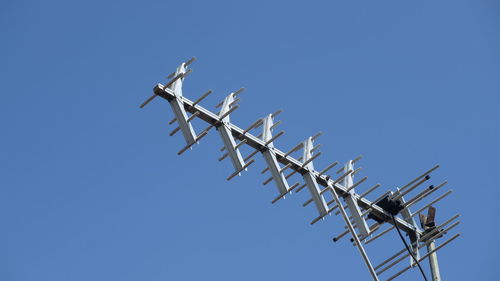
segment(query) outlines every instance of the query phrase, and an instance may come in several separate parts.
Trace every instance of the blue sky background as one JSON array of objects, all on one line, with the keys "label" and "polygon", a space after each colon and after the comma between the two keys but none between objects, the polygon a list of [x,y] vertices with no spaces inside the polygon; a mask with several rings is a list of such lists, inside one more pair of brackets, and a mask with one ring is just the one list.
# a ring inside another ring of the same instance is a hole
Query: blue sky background
[{"label": "blue sky background", "polygon": [[[330,239],[342,231],[342,218],[333,216],[311,227],[308,222],[317,216],[313,206],[300,207],[309,198],[305,191],[271,206],[270,202],[278,193],[273,185],[261,186],[266,177],[259,173],[264,166],[261,158],[241,177],[226,181],[232,167],[228,161],[218,163],[220,140],[214,130],[197,146],[180,157],[175,153],[184,146],[181,136],[169,137],[168,122],[173,116],[167,103],[159,98],[142,110],[138,107],[179,63],[195,55],[198,59],[184,87],[185,95],[193,100],[210,88],[216,93],[202,103],[209,110],[231,91],[246,86],[240,107],[231,118],[242,127],[277,109],[285,109],[279,117],[287,134],[275,143],[284,150],[321,130],[322,155],[314,164],[320,169],[335,160],[344,162],[363,153],[361,176],[370,177],[358,190],[362,192],[379,181],[383,185],[376,194],[400,186],[436,164],[442,165],[430,181],[435,184],[448,179],[450,187],[456,192],[438,205],[437,221],[443,221],[456,213],[463,214],[458,229],[463,236],[439,253],[443,280],[493,280],[498,273],[498,201],[500,77],[500,5],[497,1],[165,1],[0,1],[0,83],[2,104],[0,150],[0,281],[137,280],[371,280],[356,249],[344,239],[335,244]],[[366,248],[375,265],[403,247],[394,232]],[[413,270],[397,280],[422,280],[417,270]],[[206,125],[194,122],[197,132]]]}]

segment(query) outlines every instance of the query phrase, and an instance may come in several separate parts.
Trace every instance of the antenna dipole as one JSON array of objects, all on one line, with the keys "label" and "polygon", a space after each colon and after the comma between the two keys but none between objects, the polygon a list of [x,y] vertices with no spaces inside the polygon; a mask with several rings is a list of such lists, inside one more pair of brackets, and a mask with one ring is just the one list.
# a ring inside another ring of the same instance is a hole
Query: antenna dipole
[{"label": "antenna dipole", "polygon": [[[407,257],[411,257],[409,266],[402,269],[387,280],[391,280],[428,258],[434,281],[441,281],[436,252],[461,235],[456,234],[436,247],[436,240],[446,235],[459,221],[444,229],[459,216],[457,215],[437,227],[434,221],[436,210],[432,205],[449,195],[452,191],[448,191],[413,213],[409,208],[438,190],[448,182],[435,186],[431,185],[407,200],[406,196],[430,179],[430,174],[440,167],[437,165],[395,191],[387,191],[373,201],[365,198],[381,185],[377,184],[360,194],[354,190],[367,180],[366,176],[356,182],[353,178],[362,168],[355,168],[355,164],[360,160],[361,156],[349,161],[332,176],[327,172],[339,163],[336,161],[317,172],[313,162],[322,154],[318,150],[321,144],[313,144],[322,133],[307,138],[286,153],[277,148],[273,143],[284,134],[284,130],[274,135],[274,131],[281,121],[275,122],[274,119],[282,110],[267,115],[256,121],[245,130],[230,122],[230,115],[239,108],[239,95],[243,92],[243,88],[230,93],[223,101],[215,106],[221,110],[216,114],[199,105],[212,91],[208,91],[193,102],[183,95],[182,88],[185,79],[192,71],[187,67],[196,60],[193,58],[179,66],[176,70],[167,77],[171,80],[164,85],[158,83],[153,90],[153,95],[140,106],[142,108],[158,96],[169,102],[175,117],[169,123],[178,125],[170,135],[181,131],[187,145],[179,151],[179,155],[190,149],[202,139],[212,128],[216,128],[224,146],[220,150],[224,153],[219,161],[229,158],[234,170],[226,179],[230,180],[239,175],[255,162],[255,155],[261,153],[267,166],[261,173],[270,172],[271,176],[263,184],[274,181],[279,195],[271,203],[275,203],[294,191],[298,192],[307,187],[312,198],[303,204],[304,207],[313,202],[319,215],[310,222],[314,224],[332,214],[333,210],[340,209],[333,214],[341,214],[344,221],[346,231],[332,239],[335,243],[348,234],[352,235],[351,241],[358,249],[373,279],[378,281],[380,275],[398,264]],[[395,229],[405,232],[410,240],[409,246],[377,265],[373,266],[363,245],[366,245]],[[209,125],[197,135],[191,123],[195,118],[205,122]],[[293,175],[300,176],[304,184],[297,182],[291,185],[287,182]],[[254,150],[244,158],[240,150],[241,146],[247,146]],[[250,132],[260,127],[262,131],[257,137]],[[385,224],[391,225],[379,234],[375,233]],[[301,149],[303,154],[298,158],[291,156]],[[420,225],[413,218],[419,213]],[[428,250],[424,255],[419,252],[424,247]],[[326,198],[327,194],[334,198],[329,202]],[[426,216],[420,213],[426,210],[430,213]],[[368,221],[375,221],[368,227]]]}]

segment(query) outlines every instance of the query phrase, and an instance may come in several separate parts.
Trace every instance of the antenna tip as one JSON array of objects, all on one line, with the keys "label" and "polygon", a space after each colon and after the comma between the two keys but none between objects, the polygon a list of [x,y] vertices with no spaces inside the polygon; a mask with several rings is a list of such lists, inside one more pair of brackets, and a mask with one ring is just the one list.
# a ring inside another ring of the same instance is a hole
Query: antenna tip
[{"label": "antenna tip", "polygon": [[284,110],[280,109],[275,112],[270,115],[273,117],[273,118],[279,114],[283,112],[283,111]]},{"label": "antenna tip", "polygon": [[334,241],[332,242],[337,242],[339,240],[336,238],[331,239]]},{"label": "antenna tip", "polygon": [[425,180],[429,180],[431,178],[430,175],[426,175],[425,178]]},{"label": "antenna tip", "polygon": [[429,188],[430,190],[434,189],[434,185],[430,185]]},{"label": "antenna tip", "polygon": [[234,92],[233,93],[234,96],[236,96],[243,92],[245,89],[246,88],[242,87],[241,88]]},{"label": "antenna tip", "polygon": [[185,66],[187,66],[194,62],[196,59],[196,57],[192,57],[191,59],[186,62],[185,61]]}]

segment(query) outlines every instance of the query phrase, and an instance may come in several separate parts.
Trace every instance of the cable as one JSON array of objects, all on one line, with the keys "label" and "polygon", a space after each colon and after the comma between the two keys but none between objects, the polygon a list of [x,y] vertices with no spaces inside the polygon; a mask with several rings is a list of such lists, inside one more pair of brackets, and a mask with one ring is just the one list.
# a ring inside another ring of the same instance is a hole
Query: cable
[{"label": "cable", "polygon": [[425,281],[429,281],[428,280],[420,264],[413,254],[407,243],[402,234],[396,222],[394,215],[391,214],[394,225],[396,229],[408,252],[411,256],[417,265]]}]

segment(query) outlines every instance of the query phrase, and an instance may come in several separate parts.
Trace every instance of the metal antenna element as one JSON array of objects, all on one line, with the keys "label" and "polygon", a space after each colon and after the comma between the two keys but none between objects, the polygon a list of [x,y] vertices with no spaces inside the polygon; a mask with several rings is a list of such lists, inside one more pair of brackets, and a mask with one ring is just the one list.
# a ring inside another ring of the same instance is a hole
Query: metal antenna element
[{"label": "metal antenna element", "polygon": [[[355,182],[354,178],[362,169],[355,167],[363,156],[359,156],[348,161],[331,175],[327,173],[340,162],[336,161],[317,171],[313,162],[323,153],[318,151],[321,145],[314,143],[322,132],[307,138],[286,152],[277,148],[275,142],[285,132],[273,133],[281,121],[275,122],[274,118],[283,111],[279,110],[260,118],[244,130],[230,121],[231,114],[239,107],[240,96],[244,87],[227,95],[216,107],[221,109],[218,113],[213,113],[199,104],[212,93],[211,89],[193,102],[183,95],[182,88],[185,77],[192,71],[186,68],[196,60],[193,58],[177,67],[175,72],[168,75],[169,82],[164,85],[158,84],[153,89],[153,95],[140,106],[142,108],[158,96],[166,100],[171,107],[175,117],[168,123],[178,125],[169,135],[181,132],[187,145],[179,151],[179,155],[190,149],[215,127],[223,144],[220,150],[224,153],[219,161],[229,158],[234,170],[227,178],[227,181],[239,175],[255,162],[254,156],[260,153],[264,159],[266,166],[262,173],[270,172],[270,176],[264,183],[275,182],[278,194],[270,203],[276,203],[293,192],[297,193],[307,187],[311,198],[303,204],[304,208],[313,202],[319,215],[310,222],[314,224],[332,214],[334,210],[339,209],[333,214],[341,214],[345,224],[344,231],[332,239],[335,243],[348,234],[360,253],[372,279],[376,281],[387,271],[394,271],[388,280],[392,280],[410,269],[420,265],[421,260],[428,259],[433,281],[441,281],[436,252],[461,235],[457,233],[439,245],[435,245],[438,239],[447,235],[460,221],[453,222],[459,215],[453,217],[440,224],[436,224],[436,209],[432,206],[452,193],[451,189],[426,204],[422,204],[414,213],[410,209],[445,185],[446,181],[436,186],[424,184],[431,178],[430,174],[440,167],[437,165],[400,187],[383,193],[374,200],[365,198],[381,186],[377,183],[359,194],[355,191],[369,178],[363,177]],[[368,256],[365,246],[395,229],[406,233],[409,243],[401,236],[406,247],[374,267]],[[197,135],[191,123],[195,118],[209,124]],[[287,179],[295,175],[299,175],[301,180],[290,186]],[[240,150],[244,145],[254,150],[244,157]],[[409,258],[409,265],[393,269],[405,258]],[[261,127],[260,135],[255,136],[251,132]],[[389,226],[377,234],[384,224]],[[291,156],[302,149],[301,155]],[[419,192],[415,191],[421,186],[426,186]],[[414,220],[418,214],[420,225]],[[420,253],[422,248],[426,248],[426,253]],[[368,226],[368,220],[374,222]],[[427,210],[427,215],[421,214]],[[404,196],[413,196],[408,199]]]}]

